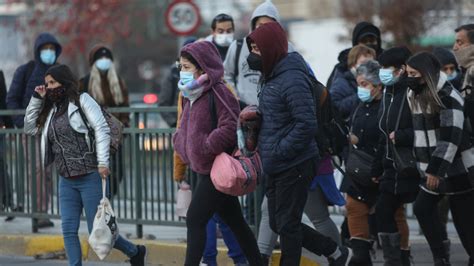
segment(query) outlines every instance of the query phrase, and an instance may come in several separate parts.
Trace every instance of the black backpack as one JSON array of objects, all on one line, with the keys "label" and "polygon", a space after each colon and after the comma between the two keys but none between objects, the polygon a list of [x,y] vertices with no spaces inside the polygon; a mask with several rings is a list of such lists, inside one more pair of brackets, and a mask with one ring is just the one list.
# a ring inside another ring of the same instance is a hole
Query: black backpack
[{"label": "black backpack", "polygon": [[345,122],[340,115],[337,110],[332,104],[328,89],[312,75],[308,74],[311,84],[311,90],[315,106],[318,128],[315,138],[319,149],[320,155],[323,156],[327,154],[334,156],[340,155],[347,143],[347,139],[349,131]]}]

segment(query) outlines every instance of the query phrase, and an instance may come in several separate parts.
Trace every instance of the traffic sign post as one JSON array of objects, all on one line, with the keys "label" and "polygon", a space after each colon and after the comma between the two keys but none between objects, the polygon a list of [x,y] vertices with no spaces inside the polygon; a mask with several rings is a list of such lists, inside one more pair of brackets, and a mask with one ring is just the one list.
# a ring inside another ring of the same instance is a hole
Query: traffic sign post
[{"label": "traffic sign post", "polygon": [[195,32],[198,28],[201,22],[200,11],[196,4],[189,0],[175,0],[168,6],[165,17],[166,19],[166,24],[170,31],[179,36],[186,36],[191,34]]}]

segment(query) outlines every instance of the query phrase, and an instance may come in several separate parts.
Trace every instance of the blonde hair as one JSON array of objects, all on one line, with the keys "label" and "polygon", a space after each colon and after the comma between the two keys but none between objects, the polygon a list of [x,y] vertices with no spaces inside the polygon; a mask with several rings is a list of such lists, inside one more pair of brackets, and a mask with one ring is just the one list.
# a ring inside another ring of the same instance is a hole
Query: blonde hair
[{"label": "blonde hair", "polygon": [[376,56],[376,51],[373,49],[367,46],[362,44],[358,44],[351,49],[348,55],[348,58],[347,63],[349,67],[355,66],[360,56],[365,55],[369,55],[373,57],[374,59]]},{"label": "blonde hair", "polygon": [[[94,63],[91,70],[89,83],[89,87],[88,91],[91,96],[101,105],[105,103],[104,95],[103,95],[101,83],[101,75],[98,69]],[[117,105],[124,103],[124,99],[118,76],[115,69],[114,63],[112,62],[107,72],[107,79],[109,83],[109,87],[115,103]]]}]

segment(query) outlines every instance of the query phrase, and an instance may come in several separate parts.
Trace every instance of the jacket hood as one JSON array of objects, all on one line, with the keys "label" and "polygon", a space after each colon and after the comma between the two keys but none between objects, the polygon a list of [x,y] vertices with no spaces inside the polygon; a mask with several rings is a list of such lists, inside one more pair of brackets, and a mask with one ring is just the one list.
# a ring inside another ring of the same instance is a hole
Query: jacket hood
[{"label": "jacket hood", "polygon": [[52,34],[48,33],[40,33],[35,41],[34,48],[34,50],[35,60],[41,62],[40,55],[40,47],[46,44],[52,44],[55,46],[56,54],[56,62],[59,57],[62,51],[62,47],[61,46],[57,40]]},{"label": "jacket hood", "polygon": [[449,50],[445,48],[439,47],[438,47],[433,50],[433,53],[443,66],[449,64],[454,64],[456,69],[458,68],[458,65],[455,57],[453,53]]},{"label": "jacket hood", "polygon": [[275,20],[276,22],[280,22],[280,16],[278,10],[275,5],[270,1],[272,0],[266,0],[266,1],[258,6],[254,11],[251,18],[251,31],[255,30],[255,26],[256,20],[260,17],[264,16],[269,17]]},{"label": "jacket hood", "polygon": [[104,44],[100,43],[93,46],[89,53],[89,59],[88,57],[89,63],[89,65],[92,66],[96,60],[97,59],[96,54],[100,50],[102,49],[105,54],[103,54],[108,56],[112,61],[114,60],[113,55],[110,49]]},{"label": "jacket hood", "polygon": [[190,54],[196,61],[204,72],[208,74],[209,80],[203,84],[205,90],[207,90],[217,83],[222,82],[224,70],[221,58],[217,49],[211,42],[204,41],[202,42],[195,42],[187,45],[181,49],[182,52],[186,52]]},{"label": "jacket hood", "polygon": [[286,33],[278,22],[272,22],[271,23],[267,23],[261,26],[250,34],[246,40],[250,52],[251,50],[250,44],[253,40],[261,52],[262,63],[263,67],[262,72],[264,77],[268,77],[277,63],[288,54],[288,42],[287,38]]},{"label": "jacket hood", "polygon": [[310,73],[309,68],[306,62],[302,56],[297,52],[291,52],[279,62],[276,64],[270,76],[273,77],[273,76],[277,76],[285,72],[292,70],[298,71],[302,71],[304,73],[308,74]]},{"label": "jacket hood", "polygon": [[357,45],[359,43],[359,39],[367,35],[373,35],[376,37],[378,44],[378,50],[377,52],[381,50],[381,34],[379,28],[372,24],[364,21],[365,22],[359,22],[355,27],[353,31],[352,38],[352,42],[353,46]]}]

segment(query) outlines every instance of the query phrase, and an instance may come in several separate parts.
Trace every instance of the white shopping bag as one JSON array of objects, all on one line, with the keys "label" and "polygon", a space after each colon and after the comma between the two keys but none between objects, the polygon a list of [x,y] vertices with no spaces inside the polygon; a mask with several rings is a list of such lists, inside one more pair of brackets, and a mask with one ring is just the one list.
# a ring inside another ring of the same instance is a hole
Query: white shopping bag
[{"label": "white shopping bag", "polygon": [[119,234],[114,212],[109,201],[105,195],[106,187],[106,180],[102,178],[102,185],[103,197],[98,206],[98,209],[93,222],[93,228],[90,234],[88,241],[91,247],[100,259],[102,260],[109,254],[112,249]]},{"label": "white shopping bag", "polygon": [[176,215],[179,217],[184,217],[185,219],[192,197],[192,193],[190,189],[182,190],[184,189],[179,189],[177,193],[177,198]]}]

